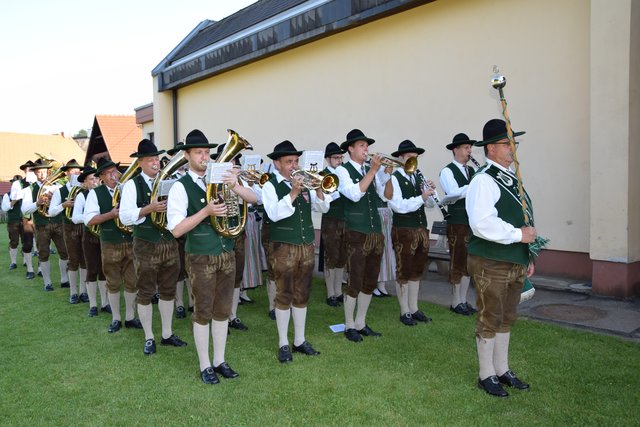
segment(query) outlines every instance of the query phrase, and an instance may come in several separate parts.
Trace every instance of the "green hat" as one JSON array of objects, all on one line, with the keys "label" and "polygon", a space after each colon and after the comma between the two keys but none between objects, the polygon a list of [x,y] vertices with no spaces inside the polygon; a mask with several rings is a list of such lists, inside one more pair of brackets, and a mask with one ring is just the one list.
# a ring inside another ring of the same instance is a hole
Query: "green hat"
[{"label": "green hat", "polygon": [[[483,140],[475,143],[474,146],[484,146],[495,143],[499,141],[508,137],[506,125],[505,121],[500,119],[492,119],[485,124],[483,128]],[[512,132],[514,137],[522,135],[526,133],[523,130],[522,132]]]},{"label": "green hat", "polygon": [[33,169],[49,169],[52,167],[49,163],[44,160],[40,158],[41,159],[36,160],[31,167]]},{"label": "green hat", "polygon": [[20,165],[20,167],[19,168],[24,171],[27,168],[32,168],[34,164],[35,163],[30,160],[27,160],[24,164]]}]

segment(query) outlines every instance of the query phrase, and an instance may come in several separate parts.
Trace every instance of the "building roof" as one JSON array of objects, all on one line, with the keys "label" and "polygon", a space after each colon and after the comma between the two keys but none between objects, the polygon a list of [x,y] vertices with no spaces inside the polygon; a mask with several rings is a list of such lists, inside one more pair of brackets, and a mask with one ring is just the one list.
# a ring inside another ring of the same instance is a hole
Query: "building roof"
[{"label": "building roof", "polygon": [[85,157],[85,153],[73,139],[64,137],[60,135],[48,135],[26,134],[4,132],[0,132],[0,149],[2,153],[0,157],[0,181],[9,181],[14,175],[22,173],[19,167],[28,160],[35,161],[38,157],[35,152],[64,163],[72,159],[82,162]]},{"label": "building roof", "polygon": [[113,162],[131,163],[132,160],[130,154],[137,151],[138,144],[142,138],[142,129],[137,125],[135,115],[96,115],[95,118],[85,159],[85,164],[100,157],[109,157]]}]

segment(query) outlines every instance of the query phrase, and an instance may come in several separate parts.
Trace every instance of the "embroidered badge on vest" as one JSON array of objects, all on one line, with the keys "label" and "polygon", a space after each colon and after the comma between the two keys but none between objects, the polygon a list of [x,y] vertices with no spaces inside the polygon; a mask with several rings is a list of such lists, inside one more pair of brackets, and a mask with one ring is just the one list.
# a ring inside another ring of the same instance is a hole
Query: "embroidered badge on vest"
[{"label": "embroidered badge on vest", "polygon": [[496,178],[498,179],[504,184],[510,188],[513,184],[513,180],[508,174],[501,172],[503,171],[498,171]]}]

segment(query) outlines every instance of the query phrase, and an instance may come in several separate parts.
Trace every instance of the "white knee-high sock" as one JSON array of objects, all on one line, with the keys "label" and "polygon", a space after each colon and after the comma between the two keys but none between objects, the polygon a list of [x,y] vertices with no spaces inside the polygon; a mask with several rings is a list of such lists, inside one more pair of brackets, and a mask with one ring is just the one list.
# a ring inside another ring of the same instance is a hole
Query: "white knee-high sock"
[{"label": "white knee-high sock", "polygon": [[86,289],[87,287],[87,295],[88,293],[90,307],[97,307],[97,283],[95,282],[87,282]]},{"label": "white knee-high sock", "polygon": [[345,329],[354,329],[355,327],[354,316],[357,299],[345,294],[344,299],[345,324]]},{"label": "white knee-high sock", "polygon": [[491,376],[496,375],[493,363],[493,357],[495,342],[495,338],[485,339],[480,337],[476,337],[477,350],[479,365],[479,379],[483,380]]},{"label": "white knee-high sock", "polygon": [[17,255],[18,249],[16,248],[9,248],[10,260],[11,264],[17,264]]},{"label": "white knee-high sock", "polygon": [[333,271],[335,271],[333,279],[334,293],[334,295],[338,296],[342,295],[342,281],[344,273],[344,268],[338,268]]},{"label": "white knee-high sock", "polygon": [[144,332],[145,336],[145,340],[154,339],[154,336],[152,327],[152,323],[153,313],[152,304],[142,305],[138,303],[138,311],[139,319],[143,327]]},{"label": "white knee-high sock", "polygon": [[213,340],[213,366],[216,367],[225,361],[225,355],[226,345],[228,330],[228,323],[226,320],[222,321],[218,321],[212,320],[211,332]]},{"label": "white knee-high sock", "polygon": [[78,271],[69,271],[68,273],[70,286],[69,287],[70,295],[78,294],[77,290],[78,286],[77,287],[78,277]]},{"label": "white knee-high sock", "polygon": [[51,278],[50,267],[50,263],[51,262],[47,261],[45,262],[41,262],[40,265],[40,270],[42,273],[43,280],[45,285],[50,284],[52,284]]},{"label": "white knee-high sock", "polygon": [[371,294],[367,295],[362,292],[360,292],[357,299],[357,309],[355,321],[355,328],[358,330],[363,329],[366,325],[366,316],[370,302],[371,302],[372,296]]},{"label": "white knee-high sock", "polygon": [[105,306],[110,304],[110,302],[109,298],[107,294],[106,281],[101,281],[100,279],[97,283],[101,298],[101,307],[105,307]]},{"label": "white knee-high sock", "polygon": [[510,333],[496,333],[495,340],[495,345],[493,351],[493,365],[497,376],[501,376],[509,370],[508,358],[510,335]]},{"label": "white knee-high sock", "polygon": [[200,371],[202,371],[207,368],[211,366],[211,363],[209,355],[209,334],[210,336],[209,324],[203,325],[193,322],[193,332],[195,345],[199,361]]},{"label": "white knee-high sock", "polygon": [[381,292],[385,294],[387,293],[386,288],[386,283],[381,281],[377,283],[377,289],[381,291]]},{"label": "white knee-high sock", "polygon": [[87,292],[86,283],[87,270],[85,268],[81,268],[79,269],[80,281],[80,291],[79,289],[80,294],[86,293]]},{"label": "white knee-high sock", "polygon": [[240,288],[234,288],[233,295],[233,297],[231,309],[231,313],[229,318],[229,322],[230,321],[234,320],[237,316],[237,309],[239,304]]},{"label": "white knee-high sock", "polygon": [[137,293],[133,292],[135,293],[124,291],[125,301],[125,320],[133,320],[135,317],[136,297]]},{"label": "white knee-high sock", "polygon": [[460,302],[465,303],[467,302],[467,294],[470,283],[470,277],[468,276],[464,276],[461,278],[460,287]]},{"label": "white knee-high sock", "polygon": [[292,313],[294,329],[294,345],[298,346],[302,345],[305,341],[305,325],[306,321],[307,307],[301,308],[292,307]]},{"label": "white knee-high sock", "polygon": [[168,300],[168,301],[160,299],[158,303],[158,308],[160,313],[162,328],[162,338],[168,339],[173,333],[172,330],[172,324],[174,304],[174,300]]},{"label": "white knee-high sock", "polygon": [[275,281],[269,280],[267,284],[267,292],[269,303],[269,311],[273,310],[275,307],[276,288],[276,284]]},{"label": "white knee-high sock", "polygon": [[279,347],[281,347],[289,344],[288,339],[288,326],[290,318],[290,309],[283,310],[276,308],[275,310],[276,322],[279,339]]},{"label": "white knee-high sock", "polygon": [[176,307],[184,307],[184,286],[185,282],[186,281],[182,280],[177,282],[176,287],[176,292],[175,303]]},{"label": "white knee-high sock", "polygon": [[461,297],[460,288],[460,284],[454,284],[456,285],[452,285],[452,300],[451,307],[454,308],[462,302]]},{"label": "white knee-high sock", "polygon": [[325,267],[324,275],[325,283],[327,291],[327,298],[329,298],[335,295],[334,291],[334,287],[335,269],[326,269]]},{"label": "white knee-high sock", "polygon": [[418,311],[418,300],[420,281],[408,281],[408,299],[409,309],[412,314]]},{"label": "white knee-high sock", "polygon": [[401,285],[396,281],[395,287],[398,300],[400,307],[401,315],[411,312],[409,310],[409,305],[408,301],[409,299],[408,284]]},{"label": "white knee-high sock", "polygon": [[33,256],[31,252],[27,253],[24,253],[23,251],[23,258],[26,264],[27,272],[31,272],[32,273],[34,272],[33,267],[33,263],[32,258]]},{"label": "white knee-high sock", "polygon": [[112,313],[112,321],[117,321],[115,320],[121,321],[120,305],[120,291],[115,292],[117,293],[108,293],[108,300],[111,307]]},{"label": "white knee-high sock", "polygon": [[59,269],[61,277],[61,283],[69,282],[69,278],[67,268],[68,264],[68,260],[63,260],[59,259],[58,264],[59,262]]}]

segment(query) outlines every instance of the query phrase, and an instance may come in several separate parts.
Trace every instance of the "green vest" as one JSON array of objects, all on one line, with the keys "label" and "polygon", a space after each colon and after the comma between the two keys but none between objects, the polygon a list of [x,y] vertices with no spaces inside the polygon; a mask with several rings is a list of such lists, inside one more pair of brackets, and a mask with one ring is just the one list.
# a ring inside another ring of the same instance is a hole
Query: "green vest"
[{"label": "green vest", "polygon": [[[324,216],[329,217],[336,218],[344,220],[344,197],[339,197],[336,199],[331,201],[329,211],[323,214]],[[332,173],[328,168],[324,168],[324,172],[328,173]]]},{"label": "green vest", "polygon": [[[69,191],[69,190],[66,185],[66,184],[59,188],[60,193],[61,203],[66,201],[69,195]],[[65,209],[63,207],[63,211],[59,214],[62,218],[64,224],[73,224],[73,222],[66,217],[65,213]]]},{"label": "green vest", "polygon": [[[185,247],[185,253],[189,253],[203,255],[219,255],[223,252],[229,252],[233,250],[234,245],[234,241],[218,234],[211,224],[209,216],[186,234]],[[188,197],[187,216],[192,216],[206,206],[206,193],[193,180],[188,173],[177,181],[182,183]]]},{"label": "green vest", "polygon": [[[62,224],[62,214],[59,214],[53,217],[47,217],[40,214],[37,209],[33,212],[34,224],[37,225],[58,224]],[[38,194],[40,187],[35,183],[31,184],[32,200],[37,202]]]},{"label": "green vest", "polygon": [[[153,224],[150,214],[145,217],[145,222],[133,226],[133,236],[139,239],[155,243],[161,239],[168,240],[173,240],[174,238],[172,234],[166,229],[161,230]],[[139,209],[150,204],[151,198],[151,190],[145,182],[144,177],[140,174],[132,179],[136,189],[136,204]]]},{"label": "green vest", "polygon": [[[114,220],[112,219],[100,224],[100,240],[105,243],[116,244],[127,242],[131,242],[132,238],[130,234],[124,232],[118,228]],[[106,185],[103,184],[95,188],[95,194],[96,194],[100,210],[100,214],[104,214],[111,211],[113,208],[112,201],[112,197]]]},{"label": "green vest", "polygon": [[[22,215],[21,210],[22,200],[17,200],[11,209],[7,213],[7,223],[18,223],[22,221]],[[23,179],[19,181],[22,189],[24,189],[30,185]]]},{"label": "green vest", "polygon": [[[468,216],[466,212],[466,198],[462,198],[455,202],[455,203],[448,206],[448,212],[451,216],[447,219],[447,223],[454,224],[461,224],[468,225]],[[459,187],[462,187],[469,184],[475,172],[474,168],[468,167],[470,177],[467,179],[456,165],[453,162],[446,166],[446,167],[451,170],[456,181]]]},{"label": "green vest", "polygon": [[[291,202],[295,210],[291,216],[271,223],[270,230],[270,241],[281,242],[297,245],[310,244],[314,242],[315,238],[315,234],[311,217],[311,196],[308,189],[303,188],[297,198]],[[291,190],[284,180],[279,183],[274,175],[270,180],[275,189],[279,201],[288,194]]]},{"label": "green vest", "polygon": [[[373,182],[367,189],[365,193],[359,201],[355,202],[345,197],[344,201],[345,229],[352,230],[366,234],[373,233],[382,233],[382,229],[380,217],[378,210],[380,206],[380,199],[374,189]],[[348,172],[350,177],[354,183],[359,183],[363,177],[361,173],[355,169],[351,163],[348,162],[343,165]]]},{"label": "green vest", "polygon": [[[407,228],[427,228],[428,226],[424,205],[420,205],[422,206],[414,212],[404,213],[404,214],[393,212],[393,226]],[[418,174],[414,174],[416,182],[415,185],[398,171],[395,171],[393,175],[395,176],[400,187],[403,199],[407,199],[415,197],[421,197],[421,193],[420,189],[422,184],[422,179]]]},{"label": "green vest", "polygon": [[[519,228],[525,225],[524,216],[520,202],[518,191],[518,182],[516,176],[502,171],[494,165],[489,166],[491,167],[481,169],[474,175],[486,174],[493,178],[500,190],[500,197],[494,206],[498,212],[498,216],[504,221],[509,223],[515,227]],[[490,259],[524,265],[528,265],[530,260],[529,257],[528,245],[523,243],[514,243],[506,245],[482,239],[471,234],[467,249],[468,253],[474,255]],[[527,202],[529,217],[533,225],[533,217],[531,201],[525,191],[525,197]]]}]

